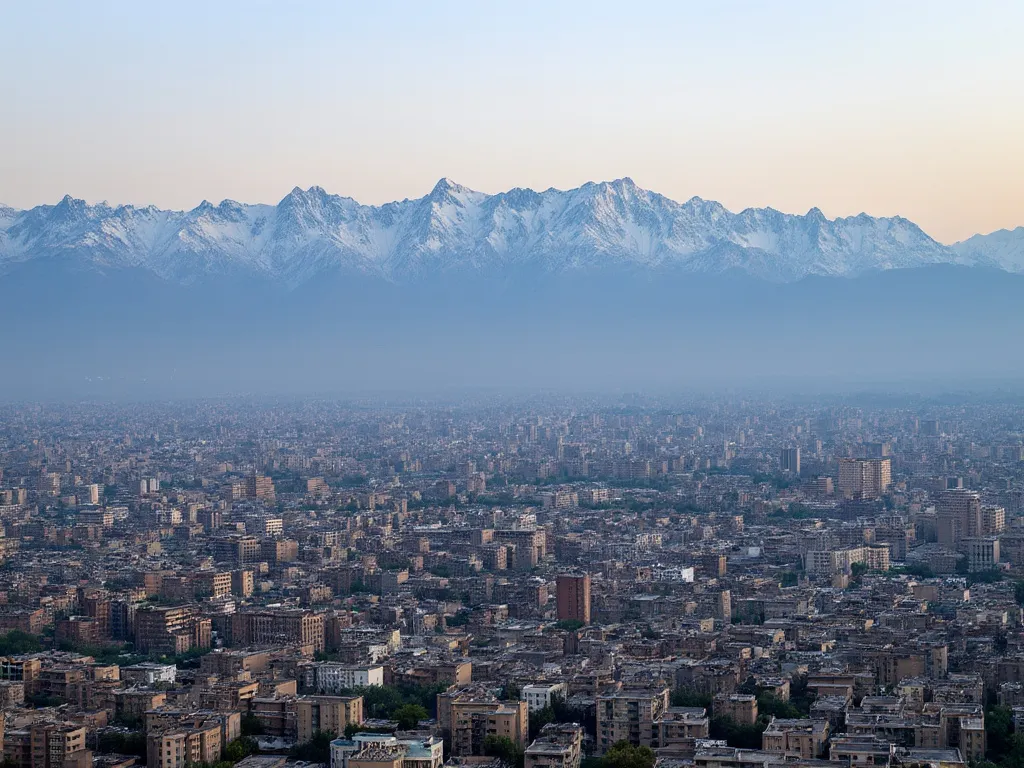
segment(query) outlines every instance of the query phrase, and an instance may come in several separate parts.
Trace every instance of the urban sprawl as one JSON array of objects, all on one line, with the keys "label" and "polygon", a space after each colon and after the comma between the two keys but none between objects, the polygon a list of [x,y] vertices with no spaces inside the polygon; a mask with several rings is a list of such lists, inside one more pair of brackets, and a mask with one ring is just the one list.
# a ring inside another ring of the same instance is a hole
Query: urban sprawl
[{"label": "urban sprawl", "polygon": [[4,768],[275,768],[323,765],[332,768],[781,768],[1024,766],[1024,407],[1010,401],[865,397],[860,403],[792,400],[484,399],[457,404],[300,401],[45,405],[0,407],[0,697]]}]

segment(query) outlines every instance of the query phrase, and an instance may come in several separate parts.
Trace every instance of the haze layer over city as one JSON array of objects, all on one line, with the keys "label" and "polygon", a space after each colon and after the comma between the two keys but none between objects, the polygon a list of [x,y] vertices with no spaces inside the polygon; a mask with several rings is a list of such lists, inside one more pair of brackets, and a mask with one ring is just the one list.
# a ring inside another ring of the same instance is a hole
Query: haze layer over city
[{"label": "haze layer over city", "polygon": [[608,2],[0,3],[0,350],[0,731],[4,768],[1024,768],[1024,121],[1024,5],[1005,3]]}]

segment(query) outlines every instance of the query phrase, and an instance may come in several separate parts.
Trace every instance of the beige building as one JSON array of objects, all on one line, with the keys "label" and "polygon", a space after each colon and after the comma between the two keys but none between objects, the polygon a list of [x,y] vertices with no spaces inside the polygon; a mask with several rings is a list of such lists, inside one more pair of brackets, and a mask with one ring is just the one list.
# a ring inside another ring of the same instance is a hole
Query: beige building
[{"label": "beige building", "polygon": [[221,724],[214,722],[210,722],[196,727],[175,729],[147,734],[147,768],[183,768],[187,765],[199,763],[212,764],[220,759],[223,745]]},{"label": "beige building", "polygon": [[232,572],[224,571],[203,570],[193,574],[193,587],[196,597],[220,597],[231,594],[232,588]]},{"label": "beige building", "polygon": [[865,459],[847,459],[839,459],[838,490],[840,494],[849,499],[872,499],[877,498],[885,493],[891,485],[891,459],[887,458]]},{"label": "beige building", "polygon": [[723,693],[715,696],[713,702],[713,710],[716,717],[726,717],[741,725],[754,725],[758,716],[758,709],[757,698],[751,694],[733,694]]},{"label": "beige building", "polygon": [[773,718],[762,735],[762,749],[765,751],[798,756],[804,759],[816,759],[824,756],[829,735],[829,726],[826,720],[787,719]]},{"label": "beige building", "polygon": [[887,571],[890,567],[890,548],[886,545],[877,546],[866,545],[846,549],[809,551],[805,556],[805,569],[809,575],[833,575],[851,572],[853,564],[864,564],[868,569]]},{"label": "beige building", "polygon": [[447,693],[439,694],[437,698],[438,724],[444,734],[451,738],[451,754],[458,756],[483,755],[483,740],[489,735],[505,737],[525,748],[528,743],[528,707],[526,701],[502,701],[484,696],[474,691],[454,691]]},{"label": "beige building", "polygon": [[980,495],[976,492],[961,488],[942,490],[936,501],[936,522],[938,543],[951,549],[958,549],[963,539],[978,537],[983,534],[984,523]]},{"label": "beige building", "polygon": [[297,699],[296,705],[297,739],[300,744],[310,741],[316,731],[332,732],[336,734],[343,734],[348,724],[361,724],[363,720],[363,698],[359,696],[310,696]]},{"label": "beige building", "polygon": [[81,757],[89,756],[87,763],[91,764],[91,754],[86,748],[86,728],[76,723],[48,722],[34,722],[27,726],[12,729],[3,733],[4,752],[4,763],[21,768],[71,768],[82,763]]}]

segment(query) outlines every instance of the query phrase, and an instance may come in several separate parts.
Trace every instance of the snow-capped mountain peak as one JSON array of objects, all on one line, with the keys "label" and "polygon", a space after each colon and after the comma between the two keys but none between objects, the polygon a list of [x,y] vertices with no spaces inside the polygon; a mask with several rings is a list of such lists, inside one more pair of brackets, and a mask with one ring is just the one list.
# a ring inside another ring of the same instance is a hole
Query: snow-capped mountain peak
[{"label": "snow-capped mountain peak", "polygon": [[953,245],[952,248],[969,262],[982,264],[1015,273],[1024,273],[1024,226],[1019,226],[1012,230],[1003,229],[984,235],[979,234]]},{"label": "snow-capped mountain peak", "polygon": [[950,247],[942,246],[904,217],[874,218],[866,214],[830,220],[816,207],[801,216],[755,207],[734,214],[718,203],[694,197],[681,204],[623,178],[585,184],[577,189],[537,191],[519,188],[493,195],[474,191],[447,178],[440,179],[425,197],[370,207],[315,186],[293,189],[275,205],[249,205],[226,199],[217,204],[205,200],[190,211],[167,211],[152,207],[93,205],[67,195],[56,204],[20,211],[0,206],[0,271],[33,259],[62,258],[96,269],[139,267],[184,284],[215,274],[240,272],[262,275],[294,287],[328,270],[345,270],[401,282],[435,271],[532,268],[545,272],[623,267],[719,273],[735,269],[771,281],[793,281],[810,275],[851,276],[867,272],[943,263],[992,266],[1024,273],[1024,228],[979,236]]}]

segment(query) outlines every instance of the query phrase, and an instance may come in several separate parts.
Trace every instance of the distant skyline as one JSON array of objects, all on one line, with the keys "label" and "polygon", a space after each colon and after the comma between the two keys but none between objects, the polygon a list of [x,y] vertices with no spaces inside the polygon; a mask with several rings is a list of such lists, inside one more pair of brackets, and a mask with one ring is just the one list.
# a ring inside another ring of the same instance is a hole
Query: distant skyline
[{"label": "distant skyline", "polygon": [[756,205],[802,214],[815,205],[831,218],[861,213],[905,216],[943,243],[1024,223],[1024,52],[1017,38],[1024,22],[1024,4],[1007,2],[812,3],[808,2],[634,3],[591,2],[290,4],[250,2],[135,4],[125,2],[21,4],[1,0],[5,22],[0,29],[0,104],[0,202],[24,209],[71,194],[87,200],[192,209],[201,199],[277,203],[293,186],[316,186],[372,204],[425,195],[441,176],[487,193],[516,187],[561,188],[629,176],[639,185],[681,201],[696,195],[738,210]]}]

